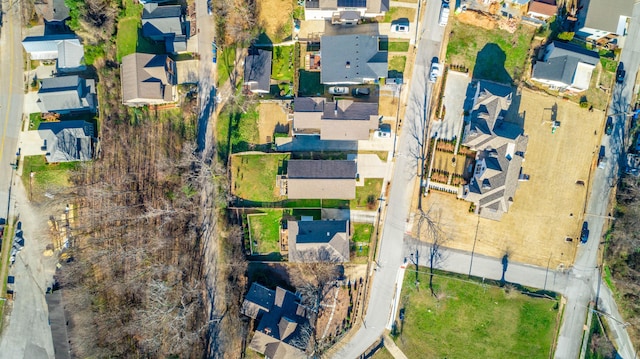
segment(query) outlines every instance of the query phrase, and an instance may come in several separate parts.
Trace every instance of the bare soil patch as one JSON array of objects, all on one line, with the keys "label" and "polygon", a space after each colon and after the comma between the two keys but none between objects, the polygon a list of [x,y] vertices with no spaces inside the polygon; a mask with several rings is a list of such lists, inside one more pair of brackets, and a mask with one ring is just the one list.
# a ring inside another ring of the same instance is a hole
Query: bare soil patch
[{"label": "bare soil patch", "polygon": [[[469,212],[470,203],[457,199],[452,195],[432,191],[426,199],[426,208],[433,206],[441,211],[441,224],[453,239],[446,245],[459,249],[471,251],[476,237],[475,252],[499,258],[507,252],[514,261],[528,263],[555,268],[562,264],[566,267],[572,264],[577,246],[588,186],[576,184],[580,179],[587,184],[592,170],[595,170],[595,157],[604,118],[602,112],[591,112],[567,101],[529,91],[523,89],[519,110],[511,110],[524,117],[524,129],[529,138],[522,172],[530,175],[530,181],[520,182],[509,212],[499,222],[479,218]],[[551,124],[542,120],[554,105],[558,106],[556,118],[561,124],[554,134],[551,130]],[[572,237],[571,243],[565,240]]]},{"label": "bare soil patch", "polygon": [[497,23],[495,19],[488,15],[483,13],[471,10],[466,10],[457,15],[457,18],[460,22],[483,28],[490,30],[497,28]]},{"label": "bare soil patch", "polygon": [[292,20],[289,15],[293,10],[293,2],[290,0],[262,0],[257,3],[259,18],[259,23],[270,39],[274,38],[278,32],[282,31],[281,29],[292,25],[289,24]]},{"label": "bare soil patch", "polygon": [[275,132],[282,133],[288,132],[287,116],[282,107],[279,103],[262,103],[258,106],[259,118],[258,122],[259,138],[259,143],[269,143],[273,141],[273,136]]}]

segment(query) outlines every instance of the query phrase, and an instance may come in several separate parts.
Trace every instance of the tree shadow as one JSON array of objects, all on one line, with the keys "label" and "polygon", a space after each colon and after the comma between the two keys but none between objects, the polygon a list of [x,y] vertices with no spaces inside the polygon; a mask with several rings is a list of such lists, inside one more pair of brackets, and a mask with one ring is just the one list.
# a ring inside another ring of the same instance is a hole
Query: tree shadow
[{"label": "tree shadow", "polygon": [[505,275],[507,271],[508,267],[509,260],[508,258],[508,254],[505,254],[502,258],[501,262],[502,264],[502,273],[500,281],[500,286],[504,286],[506,284]]},{"label": "tree shadow", "polygon": [[508,84],[513,84],[513,79],[506,70],[504,66],[506,59],[506,54],[496,43],[488,43],[478,52],[472,75],[473,79],[479,79],[488,80]]}]

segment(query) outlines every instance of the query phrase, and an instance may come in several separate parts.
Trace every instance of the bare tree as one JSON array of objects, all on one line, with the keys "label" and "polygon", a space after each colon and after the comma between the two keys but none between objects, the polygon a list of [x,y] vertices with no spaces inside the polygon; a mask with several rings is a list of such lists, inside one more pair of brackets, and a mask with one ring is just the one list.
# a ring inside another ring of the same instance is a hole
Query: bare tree
[{"label": "bare tree", "polygon": [[431,293],[434,297],[437,297],[433,285],[434,270],[444,259],[442,251],[442,245],[448,241],[448,236],[441,227],[440,220],[440,212],[434,213],[433,207],[431,207],[426,211],[419,209],[419,214],[417,234],[419,240],[426,240],[429,244],[429,252],[428,256],[429,264],[429,286]]}]

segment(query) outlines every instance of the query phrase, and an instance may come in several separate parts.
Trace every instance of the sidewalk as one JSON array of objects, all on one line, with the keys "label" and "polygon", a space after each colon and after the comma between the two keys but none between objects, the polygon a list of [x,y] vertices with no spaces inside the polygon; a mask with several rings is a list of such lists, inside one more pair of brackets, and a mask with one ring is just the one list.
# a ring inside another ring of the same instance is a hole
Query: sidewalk
[{"label": "sidewalk", "polygon": [[389,335],[385,333],[383,339],[384,346],[395,359],[408,359],[408,357],[400,350],[392,339]]}]

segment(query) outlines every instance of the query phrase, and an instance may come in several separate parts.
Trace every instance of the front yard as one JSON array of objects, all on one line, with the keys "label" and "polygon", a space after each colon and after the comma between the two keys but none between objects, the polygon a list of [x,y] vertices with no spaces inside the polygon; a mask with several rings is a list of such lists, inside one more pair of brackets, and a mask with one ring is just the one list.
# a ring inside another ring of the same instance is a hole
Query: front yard
[{"label": "front yard", "polygon": [[378,204],[378,198],[380,198],[382,189],[383,182],[383,178],[365,178],[365,185],[356,187],[356,198],[350,201],[350,209],[367,210],[373,210],[377,208]]},{"label": "front yard", "polygon": [[515,33],[511,34],[506,31],[498,29],[490,30],[462,23],[450,16],[451,34],[447,48],[446,60],[449,65],[461,65],[472,71],[474,79],[484,79],[509,84],[520,80],[524,73],[531,42],[534,34],[534,28],[520,25]]},{"label": "front yard", "polygon": [[391,7],[385,14],[383,22],[388,23],[400,19],[405,18],[409,20],[409,22],[414,22],[415,18],[416,10],[412,8],[404,7]]},{"label": "front yard", "polygon": [[[78,162],[71,162],[52,164],[48,164],[44,155],[37,156],[27,156],[23,158],[22,168],[23,168],[22,180],[25,188],[29,191],[29,197],[36,202],[42,200],[46,192],[54,193],[61,189],[70,185],[69,178],[71,171],[77,168],[81,164]],[[30,173],[33,173],[33,177],[31,177]]]},{"label": "front yard", "polygon": [[353,223],[353,230],[351,242],[352,244],[351,248],[351,252],[352,262],[359,263],[365,263],[368,259],[370,247],[371,238],[373,234],[374,230],[374,225],[367,223]]},{"label": "front yard", "polygon": [[428,268],[422,268],[418,277],[419,289],[415,287],[415,272],[412,268],[406,272],[402,291],[400,309],[404,314],[404,321],[398,320],[398,333],[395,339],[397,345],[408,358],[454,358],[458,359],[473,358],[546,358],[550,357],[558,320],[558,302],[554,300],[532,298],[521,293],[515,289],[503,288],[467,280],[466,278],[438,275],[434,280],[434,287],[439,299],[430,296]]},{"label": "front yard", "polygon": [[399,77],[404,73],[406,62],[406,56],[394,56],[390,58],[388,65],[389,78],[394,78]]}]

